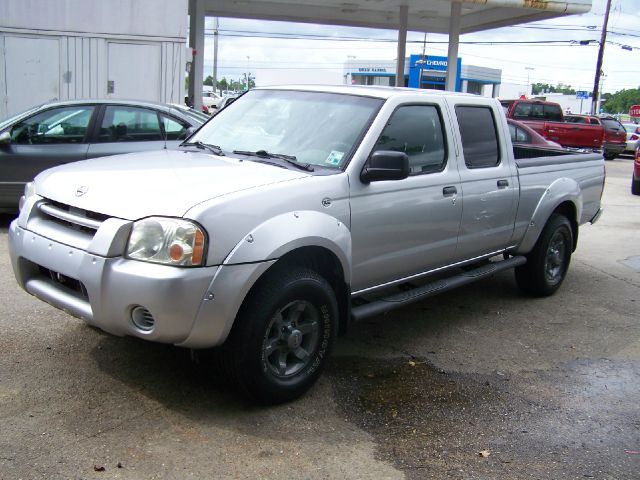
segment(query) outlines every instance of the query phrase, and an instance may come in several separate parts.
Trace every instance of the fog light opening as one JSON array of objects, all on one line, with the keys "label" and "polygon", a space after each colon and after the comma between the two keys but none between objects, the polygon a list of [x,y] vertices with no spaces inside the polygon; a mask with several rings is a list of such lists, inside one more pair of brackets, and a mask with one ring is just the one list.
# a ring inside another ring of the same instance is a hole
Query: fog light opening
[{"label": "fog light opening", "polygon": [[152,315],[150,311],[143,307],[137,306],[132,309],[131,314],[131,318],[132,322],[136,328],[144,332],[148,332],[152,331],[155,325],[155,320]]}]

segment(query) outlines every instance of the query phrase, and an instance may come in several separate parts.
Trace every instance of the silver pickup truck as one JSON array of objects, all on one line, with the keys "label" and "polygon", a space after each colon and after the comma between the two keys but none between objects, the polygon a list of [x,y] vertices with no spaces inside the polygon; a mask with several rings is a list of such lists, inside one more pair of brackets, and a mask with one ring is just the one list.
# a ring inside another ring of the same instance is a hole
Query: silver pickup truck
[{"label": "silver pickup truck", "polygon": [[254,89],[212,118],[177,151],[167,150],[91,160],[50,169],[39,175],[25,190],[20,215],[9,227],[10,251],[16,279],[27,292],[107,332],[197,349],[214,347],[215,367],[231,377],[240,390],[259,402],[278,403],[303,395],[321,374],[337,334],[346,331],[350,322],[394,309],[512,267],[519,287],[529,294],[543,296],[555,293],[565,277],[581,224],[598,220],[604,180],[603,156],[512,145],[502,107],[496,100],[469,95],[395,88],[304,86]]}]

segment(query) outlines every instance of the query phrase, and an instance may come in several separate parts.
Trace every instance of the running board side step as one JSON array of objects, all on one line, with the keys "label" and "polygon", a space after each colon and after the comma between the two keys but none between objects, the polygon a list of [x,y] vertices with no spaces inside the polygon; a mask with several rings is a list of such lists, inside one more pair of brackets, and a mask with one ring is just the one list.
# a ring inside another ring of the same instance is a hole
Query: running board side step
[{"label": "running board side step", "polygon": [[358,321],[396,309],[424,299],[431,296],[468,284],[489,276],[501,271],[517,267],[525,264],[527,260],[525,256],[516,256],[508,259],[486,264],[472,270],[468,270],[448,278],[438,280],[411,290],[398,293],[389,296],[372,302],[357,306],[352,307],[351,313],[353,321]]}]

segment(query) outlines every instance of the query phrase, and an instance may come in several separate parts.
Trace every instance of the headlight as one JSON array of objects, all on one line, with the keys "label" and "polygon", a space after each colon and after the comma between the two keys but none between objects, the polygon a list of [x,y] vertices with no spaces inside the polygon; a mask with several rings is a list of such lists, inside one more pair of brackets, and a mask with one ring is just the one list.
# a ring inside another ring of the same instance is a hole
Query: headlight
[{"label": "headlight", "polygon": [[19,199],[19,211],[21,211],[28,198],[34,195],[35,195],[35,186],[34,182],[29,182],[25,184],[24,192],[23,196]]},{"label": "headlight", "polygon": [[185,220],[171,218],[151,217],[140,221],[135,222],[128,242],[126,256],[131,259],[163,264],[182,266],[197,266],[202,265],[205,258],[206,234],[196,223]]}]

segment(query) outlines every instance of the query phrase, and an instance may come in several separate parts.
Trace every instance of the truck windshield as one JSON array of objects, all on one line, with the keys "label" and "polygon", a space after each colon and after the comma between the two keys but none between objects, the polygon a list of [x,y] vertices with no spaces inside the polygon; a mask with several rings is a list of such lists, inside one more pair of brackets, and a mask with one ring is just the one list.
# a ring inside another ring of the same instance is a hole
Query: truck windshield
[{"label": "truck windshield", "polygon": [[[190,141],[219,146],[225,153],[262,151],[294,157],[297,162],[336,169],[345,165],[364,129],[368,126],[384,100],[360,96],[317,92],[281,90],[252,90],[221,111],[205,125]],[[255,156],[246,158],[253,161]]]}]

